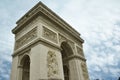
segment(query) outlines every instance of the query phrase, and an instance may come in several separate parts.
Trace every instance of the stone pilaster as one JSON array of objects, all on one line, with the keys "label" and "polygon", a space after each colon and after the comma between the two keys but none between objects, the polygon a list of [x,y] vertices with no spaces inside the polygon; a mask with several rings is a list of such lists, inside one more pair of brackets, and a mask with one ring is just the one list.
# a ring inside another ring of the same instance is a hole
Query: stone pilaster
[{"label": "stone pilaster", "polygon": [[70,80],[83,80],[81,77],[81,72],[80,67],[78,67],[77,59],[74,58],[74,59],[69,60],[69,64],[70,72]]}]

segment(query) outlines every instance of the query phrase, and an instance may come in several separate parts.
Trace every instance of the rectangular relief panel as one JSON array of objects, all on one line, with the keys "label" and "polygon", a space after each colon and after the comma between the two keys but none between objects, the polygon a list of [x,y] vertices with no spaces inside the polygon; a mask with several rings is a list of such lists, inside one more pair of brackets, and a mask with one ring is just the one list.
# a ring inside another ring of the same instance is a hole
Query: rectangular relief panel
[{"label": "rectangular relief panel", "polygon": [[15,50],[26,44],[32,40],[37,37],[37,27],[34,28],[30,31],[24,35],[19,39],[16,41],[15,46]]},{"label": "rectangular relief panel", "polygon": [[53,42],[58,43],[57,38],[57,34],[49,29],[43,26],[43,31],[42,36],[47,39]]}]

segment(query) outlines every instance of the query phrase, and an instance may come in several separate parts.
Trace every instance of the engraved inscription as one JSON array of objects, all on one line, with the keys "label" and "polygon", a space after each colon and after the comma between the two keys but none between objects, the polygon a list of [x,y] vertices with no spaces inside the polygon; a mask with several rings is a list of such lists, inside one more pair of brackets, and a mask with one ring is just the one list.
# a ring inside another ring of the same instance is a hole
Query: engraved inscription
[{"label": "engraved inscription", "polygon": [[58,66],[57,58],[55,52],[53,51],[48,51],[47,57],[47,61],[48,73],[48,78],[57,78],[59,73]]},{"label": "engraved inscription", "polygon": [[77,51],[77,53],[81,55],[83,58],[84,56],[84,54],[82,49],[77,46],[76,45]]},{"label": "engraved inscription", "polygon": [[27,33],[19,39],[16,41],[15,48],[16,49],[20,48],[22,46],[32,40],[37,37],[37,28],[35,28],[33,29]]},{"label": "engraved inscription", "polygon": [[45,37],[45,38],[50,40],[56,43],[57,43],[57,34],[54,32],[43,26],[43,37]]}]

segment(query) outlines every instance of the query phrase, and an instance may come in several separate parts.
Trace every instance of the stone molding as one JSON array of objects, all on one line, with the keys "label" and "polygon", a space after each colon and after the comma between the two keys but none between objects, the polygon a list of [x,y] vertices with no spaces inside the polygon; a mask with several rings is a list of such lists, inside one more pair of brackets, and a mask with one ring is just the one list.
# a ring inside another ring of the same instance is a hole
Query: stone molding
[{"label": "stone molding", "polygon": [[78,55],[74,55],[76,54],[70,56],[67,58],[63,60],[68,61],[72,59],[78,59],[84,61],[86,61],[86,59]]}]

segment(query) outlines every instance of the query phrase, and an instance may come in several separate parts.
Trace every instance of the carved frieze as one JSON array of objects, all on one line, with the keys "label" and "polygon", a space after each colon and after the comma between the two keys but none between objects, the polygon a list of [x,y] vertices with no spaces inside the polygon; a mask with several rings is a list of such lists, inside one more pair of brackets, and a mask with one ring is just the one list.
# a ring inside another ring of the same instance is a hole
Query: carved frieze
[{"label": "carved frieze", "polygon": [[48,51],[47,57],[47,61],[48,73],[48,78],[57,78],[59,73],[58,65],[57,58],[57,57],[54,51]]},{"label": "carved frieze", "polygon": [[19,39],[16,41],[15,48],[16,49],[20,48],[22,46],[32,40],[37,37],[37,27],[36,27],[24,35]]},{"label": "carved frieze", "polygon": [[43,37],[56,43],[57,43],[57,34],[54,32],[43,26]]},{"label": "carved frieze", "polygon": [[81,55],[83,58],[84,56],[84,54],[82,49],[77,46],[76,45],[77,51],[77,53]]},{"label": "carved frieze", "polygon": [[84,78],[84,80],[89,80],[88,74],[87,67],[85,62],[82,62],[81,65],[82,70]]}]

